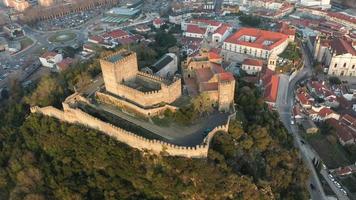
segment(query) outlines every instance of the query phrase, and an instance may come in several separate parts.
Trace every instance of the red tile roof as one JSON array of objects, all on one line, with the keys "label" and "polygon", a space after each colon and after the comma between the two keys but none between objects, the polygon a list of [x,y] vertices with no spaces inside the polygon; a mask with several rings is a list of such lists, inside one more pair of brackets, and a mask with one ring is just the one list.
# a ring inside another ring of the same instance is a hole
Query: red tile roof
[{"label": "red tile roof", "polygon": [[72,58],[66,58],[64,59],[59,63],[57,65],[61,72],[62,71],[63,71],[67,69],[74,61]]},{"label": "red tile roof", "polygon": [[92,36],[91,37],[90,35],[89,40],[95,41],[99,43],[102,43],[104,40],[101,36],[95,35]]},{"label": "red tile roof", "polygon": [[309,94],[308,94],[304,92],[301,92],[297,94],[297,97],[301,104],[304,105],[310,105],[312,104],[309,99],[310,98]]},{"label": "red tile roof", "polygon": [[356,130],[356,118],[348,114],[346,114],[342,116],[341,121],[342,121],[346,124],[355,128]]},{"label": "red tile roof", "polygon": [[106,33],[102,35],[105,39],[106,38],[110,37],[114,39],[118,39],[126,37],[130,36],[129,35],[126,31],[119,29],[109,32]]},{"label": "red tile roof", "polygon": [[354,135],[352,134],[352,130],[346,126],[341,123],[337,120],[333,118],[329,118],[331,119],[327,119],[325,122],[332,126],[336,131],[336,133],[339,139],[346,143],[346,142],[350,141],[354,141]]},{"label": "red tile roof", "polygon": [[206,29],[202,28],[201,29],[198,25],[190,24],[187,26],[187,32],[192,33],[200,34],[204,34],[206,33]]},{"label": "red tile roof", "polygon": [[335,50],[337,55],[350,53],[351,54],[355,56],[356,56],[356,50],[353,48],[351,43],[344,40],[340,38],[334,38],[336,39],[332,40],[331,45],[332,49],[334,49]]},{"label": "red tile roof", "polygon": [[271,102],[276,102],[278,93],[279,82],[279,78],[278,75],[272,75],[271,78],[271,80],[265,88],[264,97],[266,101]]},{"label": "red tile roof", "polygon": [[161,19],[161,18],[157,18],[153,20],[153,24],[159,25],[163,25],[164,24],[164,20]]},{"label": "red tile roof", "polygon": [[223,72],[225,73],[220,73],[219,76],[220,81],[231,81],[235,80],[235,79],[232,73],[228,72]]},{"label": "red tile roof", "polygon": [[330,115],[331,114],[335,112],[333,111],[329,108],[325,107],[321,109],[318,113],[318,115],[324,118]]},{"label": "red tile roof", "polygon": [[48,59],[57,55],[59,53],[53,52],[46,52],[40,56],[42,57],[40,58],[43,58]]},{"label": "red tile roof", "polygon": [[343,20],[356,24],[356,17],[349,16],[341,13],[333,12],[328,12],[328,14],[327,15],[333,18],[335,18]]},{"label": "red tile roof", "polygon": [[230,28],[232,27],[226,24],[224,24],[222,25],[217,29],[216,30],[214,33],[215,34],[216,33],[222,35],[223,35],[227,32],[229,28]]},{"label": "red tile roof", "polygon": [[220,50],[215,48],[214,48],[210,50],[209,53],[209,59],[221,59],[220,52]]},{"label": "red tile roof", "polygon": [[[239,30],[234,34],[226,39],[225,42],[231,43],[258,48],[268,50],[270,50],[281,44],[288,39],[288,36],[284,34],[276,32],[267,31],[259,29],[251,28],[242,28]],[[256,38],[256,40],[252,42],[244,41],[239,39],[243,36],[252,36]],[[268,40],[274,42],[270,45],[264,45],[263,43]]]},{"label": "red tile roof", "polygon": [[254,59],[245,59],[242,64],[254,66],[261,66],[263,65],[263,61],[262,60]]},{"label": "red tile roof", "polygon": [[198,18],[196,19],[192,19],[191,22],[194,23],[201,23],[212,26],[220,26],[221,22],[216,21],[208,19]]}]

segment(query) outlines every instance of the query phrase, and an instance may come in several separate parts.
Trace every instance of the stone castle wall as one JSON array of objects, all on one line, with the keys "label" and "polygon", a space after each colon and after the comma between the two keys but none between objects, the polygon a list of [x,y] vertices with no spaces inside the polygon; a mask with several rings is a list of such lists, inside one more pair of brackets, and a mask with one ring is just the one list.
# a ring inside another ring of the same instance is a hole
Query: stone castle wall
[{"label": "stone castle wall", "polygon": [[158,154],[165,151],[168,155],[175,156],[180,156],[192,158],[202,158],[207,157],[210,143],[212,139],[216,132],[221,131],[228,131],[229,122],[231,117],[229,119],[226,125],[216,127],[208,134],[204,140],[203,144],[192,147],[179,146],[157,140],[151,140],[137,135],[133,133],[117,127],[113,125],[102,121],[78,109],[69,108],[69,106],[65,106],[64,112],[58,109],[51,106],[42,108],[38,107],[32,107],[31,110],[32,113],[38,113],[52,117],[54,117],[62,121],[70,123],[75,123],[83,125],[100,131],[134,148],[141,150],[148,150],[153,153]]},{"label": "stone castle wall", "polygon": [[161,84],[161,89],[156,91],[144,92],[142,92],[133,88],[120,84],[117,85],[117,91],[119,91],[120,97],[133,101],[137,104],[143,107],[149,107],[162,103],[171,103],[173,102],[180,97],[182,92],[181,85],[181,79],[176,79],[173,83],[169,85]]},{"label": "stone castle wall", "polygon": [[121,108],[126,111],[135,113],[141,115],[145,117],[149,117],[156,116],[161,114],[166,110],[168,109],[174,112],[179,108],[167,104],[163,106],[155,108],[145,108],[145,109],[138,106],[127,101],[117,98],[114,97],[108,94],[97,92],[96,95],[97,99],[101,102],[106,103],[104,104],[114,105]]}]

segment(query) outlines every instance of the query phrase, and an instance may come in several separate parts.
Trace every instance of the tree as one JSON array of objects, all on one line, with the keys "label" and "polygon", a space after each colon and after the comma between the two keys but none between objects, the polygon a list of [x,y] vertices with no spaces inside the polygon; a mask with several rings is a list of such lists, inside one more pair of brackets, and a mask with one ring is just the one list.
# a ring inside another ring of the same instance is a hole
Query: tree
[{"label": "tree", "polygon": [[43,106],[55,105],[59,105],[62,99],[64,92],[63,86],[61,84],[58,79],[55,78],[50,76],[46,76],[41,79],[37,87],[33,93],[29,96],[26,97],[26,102],[30,104],[32,106],[36,105]]},{"label": "tree", "polygon": [[340,85],[341,84],[341,80],[337,77],[329,77],[329,80],[330,84],[335,85]]},{"label": "tree", "polygon": [[260,25],[261,23],[261,19],[258,17],[256,17],[252,15],[241,14],[239,17],[240,22],[244,25],[247,26],[256,27]]},{"label": "tree", "polygon": [[199,95],[192,99],[192,103],[194,110],[198,112],[200,115],[207,114],[211,113],[213,110],[213,103],[214,103],[207,94],[202,93],[202,94]]}]

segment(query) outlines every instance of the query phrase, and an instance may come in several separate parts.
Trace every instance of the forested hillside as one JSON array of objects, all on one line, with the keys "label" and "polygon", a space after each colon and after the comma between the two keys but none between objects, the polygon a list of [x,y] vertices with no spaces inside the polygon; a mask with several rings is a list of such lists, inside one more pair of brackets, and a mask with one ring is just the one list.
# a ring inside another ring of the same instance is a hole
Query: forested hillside
[{"label": "forested hillside", "polygon": [[230,132],[217,134],[213,141],[208,159],[192,159],[151,154],[133,149],[97,131],[71,124],[62,123],[52,118],[29,114],[29,105],[38,101],[41,106],[52,104],[59,106],[59,102],[70,93],[69,86],[83,84],[82,79],[89,79],[98,73],[97,66],[94,64],[79,66],[64,73],[44,78],[33,88],[25,91],[20,89],[18,84],[12,84],[12,92],[2,104],[0,108],[0,199],[24,199],[28,200],[59,199],[199,199],[308,199],[306,184],[307,174],[302,162],[292,144],[292,139],[279,121],[277,114],[270,111],[259,96],[259,91],[253,86],[239,81],[236,96],[238,114],[236,120],[231,123]]}]

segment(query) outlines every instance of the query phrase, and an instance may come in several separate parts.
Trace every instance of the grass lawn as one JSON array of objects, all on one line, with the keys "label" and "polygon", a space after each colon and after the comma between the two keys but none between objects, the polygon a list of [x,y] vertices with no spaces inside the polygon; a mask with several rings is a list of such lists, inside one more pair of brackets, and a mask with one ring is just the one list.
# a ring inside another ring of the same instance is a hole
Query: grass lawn
[{"label": "grass lawn", "polygon": [[21,49],[25,49],[26,48],[34,43],[32,39],[28,37],[26,37],[20,40],[21,48]]},{"label": "grass lawn", "polygon": [[55,34],[51,36],[50,36],[48,40],[51,42],[57,43],[66,42],[70,41],[76,38],[77,35],[75,33],[71,32],[60,32]]},{"label": "grass lawn", "polygon": [[338,143],[337,144],[333,144],[328,141],[325,135],[319,134],[315,135],[306,137],[309,143],[313,148],[317,152],[328,168],[332,169],[337,168],[341,166],[346,166],[351,164],[346,155],[346,152],[341,148],[340,147]]}]

